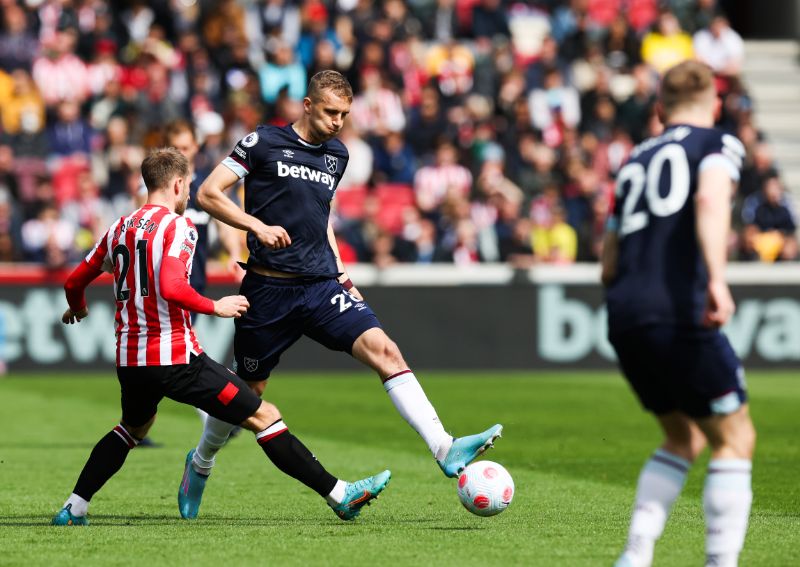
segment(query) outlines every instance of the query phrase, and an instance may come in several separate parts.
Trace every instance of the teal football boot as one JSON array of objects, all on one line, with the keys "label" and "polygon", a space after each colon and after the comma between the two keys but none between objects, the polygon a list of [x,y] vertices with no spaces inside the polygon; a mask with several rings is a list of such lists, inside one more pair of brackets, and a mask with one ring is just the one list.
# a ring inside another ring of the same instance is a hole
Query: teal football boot
[{"label": "teal football boot", "polygon": [[503,429],[502,425],[497,424],[483,432],[465,437],[455,438],[451,447],[444,460],[437,462],[444,473],[447,477],[456,478],[460,472],[462,470],[479,455],[492,446],[496,438],[500,437]]},{"label": "teal football boot", "polygon": [[194,519],[197,517],[208,475],[198,474],[192,465],[192,461],[195,449],[191,449],[186,457],[184,474],[178,492],[178,499],[179,511],[182,518],[187,519]]},{"label": "teal football boot", "polygon": [[57,513],[51,520],[51,524],[55,526],[84,526],[89,525],[88,517],[84,516],[74,516],[71,511],[72,504],[68,504]]},{"label": "teal football boot", "polygon": [[348,482],[345,489],[345,496],[341,503],[335,506],[330,505],[334,512],[343,520],[349,521],[355,519],[359,514],[363,506],[368,505],[385,489],[391,477],[391,472],[387,470],[376,475],[351,483]]}]

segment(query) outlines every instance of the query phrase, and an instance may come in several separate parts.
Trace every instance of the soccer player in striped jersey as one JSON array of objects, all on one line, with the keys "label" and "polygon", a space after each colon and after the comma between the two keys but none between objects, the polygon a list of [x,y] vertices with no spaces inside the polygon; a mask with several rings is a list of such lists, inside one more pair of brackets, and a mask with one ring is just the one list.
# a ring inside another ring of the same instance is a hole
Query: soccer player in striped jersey
[{"label": "soccer player in striped jersey", "polygon": [[756,436],[748,411],[743,368],[719,327],[727,323],[735,308],[725,277],[732,197],[745,151],[739,139],[713,128],[719,105],[710,68],[691,60],[670,69],[662,78],[659,104],[666,126],[665,132],[638,145],[617,177],[616,201],[603,252],[603,281],[606,286],[609,334],[623,372],[644,408],[654,414],[666,438],[641,470],[626,548],[617,562],[617,567],[650,567],[656,540],[660,537],[671,508],[683,488],[689,467],[708,443],[711,451],[703,498],[706,521],[706,566],[735,567],[744,541],[751,503],[751,462]]},{"label": "soccer player in striped jersey", "polygon": [[[250,304],[242,295],[227,296],[215,301],[199,294],[188,284],[198,234],[192,222],[183,216],[189,195],[189,164],[176,148],[154,150],[142,163],[142,174],[148,190],[147,204],[115,222],[86,258],[67,279],[65,289],[69,306],[61,320],[68,325],[89,316],[84,293],[88,284],[105,271],[113,274],[116,305],[117,373],[121,389],[122,420],[95,445],[68,500],[51,522],[55,525],[86,525],[88,505],[95,493],[122,467],[129,453],[147,433],[155,420],[158,403],[165,397],[200,408],[217,419],[252,430],[264,453],[278,468],[320,494],[341,519],[350,520],[385,488],[390,476],[389,470],[352,484],[333,477],[286,427],[276,406],[261,400],[240,377],[206,356],[192,331],[190,311],[234,319],[243,316]],[[179,490],[189,490],[186,477]]]}]

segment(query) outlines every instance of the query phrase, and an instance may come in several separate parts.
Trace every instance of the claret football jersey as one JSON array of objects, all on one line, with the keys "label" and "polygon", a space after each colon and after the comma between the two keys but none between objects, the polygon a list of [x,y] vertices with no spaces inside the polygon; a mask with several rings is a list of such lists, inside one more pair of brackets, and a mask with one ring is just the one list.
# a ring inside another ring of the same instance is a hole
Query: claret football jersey
[{"label": "claret football jersey", "polygon": [[[695,326],[700,324],[706,298],[707,274],[695,230],[695,200],[700,172],[709,167],[723,167],[734,182],[738,181],[745,148],[736,137],[718,130],[684,125],[672,125],[660,136],[646,140],[634,148],[628,162],[620,171],[617,178],[615,202],[612,219],[619,241],[617,273],[606,294],[611,333],[651,323],[664,323]],[[719,214],[730,214],[729,210]]]},{"label": "claret football jersey", "polygon": [[321,144],[312,144],[300,138],[290,124],[282,127],[262,125],[239,141],[223,163],[245,181],[245,211],[270,226],[282,226],[288,233],[292,241],[291,245],[281,250],[272,250],[260,243],[253,234],[248,233],[247,240],[251,261],[278,271],[313,276],[336,276],[338,272],[335,258],[327,237],[327,228],[331,203],[348,161],[348,151],[341,141],[333,139]]}]

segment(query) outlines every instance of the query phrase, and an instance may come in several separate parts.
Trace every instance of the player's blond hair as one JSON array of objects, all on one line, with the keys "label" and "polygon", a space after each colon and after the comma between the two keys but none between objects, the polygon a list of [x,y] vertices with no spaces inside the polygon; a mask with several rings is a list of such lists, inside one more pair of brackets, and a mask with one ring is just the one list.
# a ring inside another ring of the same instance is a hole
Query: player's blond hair
[{"label": "player's blond hair", "polygon": [[331,70],[324,70],[313,75],[309,82],[307,96],[314,102],[321,100],[322,92],[329,91],[338,96],[352,101],[353,97],[353,91],[349,82],[341,73]]},{"label": "player's blond hair", "polygon": [[151,151],[142,163],[141,167],[143,180],[149,192],[166,188],[172,179],[176,177],[188,177],[189,173],[189,164],[187,159],[175,148],[159,148]]},{"label": "player's blond hair", "polygon": [[709,91],[714,89],[714,78],[710,67],[697,61],[689,60],[674,66],[667,71],[661,80],[660,91],[660,100],[664,113],[668,116],[680,107],[695,104],[702,101]]}]

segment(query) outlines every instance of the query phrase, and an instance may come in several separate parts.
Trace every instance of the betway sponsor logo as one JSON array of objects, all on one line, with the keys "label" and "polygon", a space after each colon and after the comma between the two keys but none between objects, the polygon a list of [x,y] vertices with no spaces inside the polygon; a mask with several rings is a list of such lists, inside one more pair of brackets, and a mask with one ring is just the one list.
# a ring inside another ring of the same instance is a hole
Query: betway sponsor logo
[{"label": "betway sponsor logo", "polygon": [[[556,284],[541,286],[538,290],[537,348],[540,357],[547,361],[559,363],[577,363],[595,352],[606,359],[613,360],[616,356],[607,339],[607,314],[605,306],[595,307],[582,299],[566,297],[566,286]],[[723,330],[737,354],[744,360],[755,355],[768,362],[786,362],[800,360],[800,302],[790,297],[778,297],[771,299],[744,299],[738,303],[736,313]]]},{"label": "betway sponsor logo", "polygon": [[278,177],[291,177],[296,179],[309,180],[313,182],[322,183],[328,186],[329,190],[333,191],[336,179],[333,175],[302,165],[287,165],[278,160],[277,165]]}]

